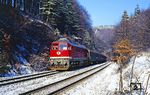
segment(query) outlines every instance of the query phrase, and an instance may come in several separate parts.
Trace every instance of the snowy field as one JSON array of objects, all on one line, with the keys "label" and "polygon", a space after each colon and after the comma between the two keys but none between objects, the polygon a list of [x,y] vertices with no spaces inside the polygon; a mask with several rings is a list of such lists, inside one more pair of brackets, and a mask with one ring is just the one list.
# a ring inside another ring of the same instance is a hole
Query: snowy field
[{"label": "snowy field", "polygon": [[[117,93],[119,90],[119,66],[117,64],[113,63],[110,66],[101,72],[88,79],[81,84],[79,85],[77,85],[73,88],[68,90],[61,93],[61,95],[118,95]],[[133,78],[132,82],[140,82],[142,85],[142,89],[144,89],[140,92],[139,90],[133,90],[132,93],[134,95],[145,95],[143,94],[144,92],[146,87],[148,76],[150,73],[150,53],[142,53],[136,57],[135,62],[133,74],[134,75]],[[123,87],[126,95],[132,95],[130,94],[129,94],[130,88],[131,70],[134,58],[135,57],[133,57],[130,62],[127,66],[127,67],[123,69]],[[150,79],[147,88],[146,95],[150,95]]]}]

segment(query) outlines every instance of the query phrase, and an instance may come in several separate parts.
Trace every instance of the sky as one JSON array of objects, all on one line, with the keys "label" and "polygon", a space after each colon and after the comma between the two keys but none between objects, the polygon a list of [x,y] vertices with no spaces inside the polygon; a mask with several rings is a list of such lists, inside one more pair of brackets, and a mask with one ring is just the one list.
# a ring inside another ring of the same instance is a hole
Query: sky
[{"label": "sky", "polygon": [[107,25],[116,25],[121,19],[122,15],[125,10],[128,12],[128,15],[134,14],[134,11],[138,4],[141,10],[143,10],[149,8],[150,8],[150,0],[77,0],[80,4],[81,5],[88,11],[88,13],[91,17],[92,22],[92,26]]}]

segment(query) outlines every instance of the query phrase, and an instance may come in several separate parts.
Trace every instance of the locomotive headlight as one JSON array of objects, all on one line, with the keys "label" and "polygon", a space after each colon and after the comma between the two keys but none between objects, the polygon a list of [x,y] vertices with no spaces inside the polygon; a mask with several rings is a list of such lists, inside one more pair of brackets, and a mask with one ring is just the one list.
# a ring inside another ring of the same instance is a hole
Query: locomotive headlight
[{"label": "locomotive headlight", "polygon": [[59,51],[57,51],[57,55],[60,55],[62,53]]}]

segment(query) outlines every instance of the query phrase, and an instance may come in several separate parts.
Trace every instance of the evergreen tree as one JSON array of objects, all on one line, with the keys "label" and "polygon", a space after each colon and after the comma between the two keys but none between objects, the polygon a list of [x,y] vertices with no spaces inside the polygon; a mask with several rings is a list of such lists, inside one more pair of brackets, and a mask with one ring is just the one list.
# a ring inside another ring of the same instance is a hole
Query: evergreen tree
[{"label": "evergreen tree", "polygon": [[[49,24],[55,29],[57,28],[60,32],[60,34],[66,34],[69,36],[74,35],[78,37],[82,38],[83,41],[85,41],[84,36],[87,35],[87,38],[90,37],[89,39],[91,39],[92,36],[90,35],[94,35],[92,33],[92,29],[90,17],[85,9],[75,0],[14,0],[10,0],[9,2],[9,6],[10,4],[11,6],[13,1],[13,7],[17,8],[19,10],[23,11],[28,14],[29,14],[35,18],[39,18],[43,20],[45,22]],[[7,1],[3,0],[3,3]]]},{"label": "evergreen tree", "polygon": [[90,33],[86,31],[85,34],[84,38],[83,39],[83,43],[84,41],[85,45],[89,47],[89,48],[93,48],[91,44],[92,39],[91,38]]},{"label": "evergreen tree", "polygon": [[[46,23],[51,22],[52,22],[52,18],[51,17],[53,13],[53,7],[55,4],[55,0],[42,0],[41,4],[40,9],[41,12],[40,12],[42,15],[43,19]],[[51,20],[50,21],[50,19],[51,19]]]},{"label": "evergreen tree", "polygon": [[135,11],[134,15],[137,16],[140,14],[140,9],[138,4],[136,8],[135,7]]},{"label": "evergreen tree", "polygon": [[129,17],[127,11],[124,11],[122,18],[122,20],[123,22],[129,20]]},{"label": "evergreen tree", "polygon": [[129,39],[129,17],[126,10],[125,12],[124,10],[123,16],[122,14],[122,19],[119,26],[116,28],[116,42],[118,40],[125,39]]},{"label": "evergreen tree", "polygon": [[127,11],[124,11],[124,13],[122,17],[122,19],[121,23],[122,21],[121,25],[123,29],[123,38],[125,38],[129,37],[129,29],[128,31],[129,23],[129,17]]}]

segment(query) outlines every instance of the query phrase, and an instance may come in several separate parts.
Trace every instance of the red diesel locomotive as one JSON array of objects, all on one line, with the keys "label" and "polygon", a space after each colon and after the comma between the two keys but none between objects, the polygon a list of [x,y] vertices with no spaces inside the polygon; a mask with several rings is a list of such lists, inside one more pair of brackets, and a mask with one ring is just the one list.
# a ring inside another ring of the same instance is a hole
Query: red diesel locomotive
[{"label": "red diesel locomotive", "polygon": [[92,52],[82,45],[78,45],[69,41],[69,40],[65,38],[61,38],[57,41],[52,42],[50,52],[50,69],[53,70],[65,70],[81,67],[86,66],[92,64],[98,63],[102,62],[101,63],[106,61],[106,57],[104,55],[93,52]]}]

